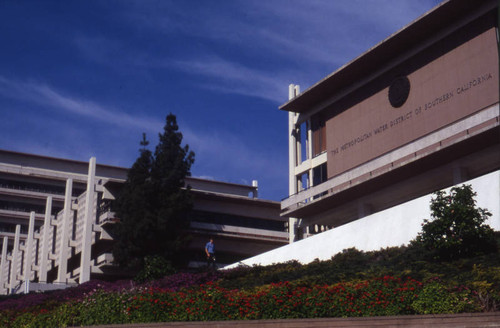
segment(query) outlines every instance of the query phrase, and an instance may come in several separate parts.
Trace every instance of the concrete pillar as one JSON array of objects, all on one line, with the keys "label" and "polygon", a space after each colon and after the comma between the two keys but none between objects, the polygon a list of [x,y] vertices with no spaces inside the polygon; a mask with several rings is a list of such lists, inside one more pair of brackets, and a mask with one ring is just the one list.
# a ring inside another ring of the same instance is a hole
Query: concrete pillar
[{"label": "concrete pillar", "polygon": [[[308,170],[308,188],[312,188],[314,179],[312,166],[313,150],[313,146],[312,148],[313,141],[311,125],[311,120],[309,119],[306,124],[307,130],[307,157],[310,161],[311,165],[311,169]],[[313,201],[313,197],[308,200]]]},{"label": "concrete pillar", "polygon": [[73,214],[72,209],[72,191],[73,179],[67,179],[66,184],[65,196],[65,200],[63,212],[61,228],[57,233],[60,234],[60,245],[59,254],[55,254],[58,256],[58,276],[56,282],[59,283],[67,283],[67,263],[69,255],[69,225],[72,219]]},{"label": "concrete pillar", "polygon": [[43,230],[41,238],[41,250],[39,267],[39,282],[47,283],[48,254],[49,234],[51,227],[51,218],[52,200],[52,196],[48,196],[46,202],[45,214],[44,221]]},{"label": "concrete pillar", "polygon": [[358,208],[358,218],[362,218],[367,216],[373,214],[373,210],[371,205],[363,202],[358,202],[357,206]]},{"label": "concrete pillar", "polygon": [[287,99],[292,100],[295,96],[295,88],[294,90],[295,85],[294,84],[290,84],[289,87],[289,98]]},{"label": "concrete pillar", "polygon": [[31,210],[30,215],[27,240],[25,241],[24,260],[24,274],[23,279],[25,282],[30,280],[32,271],[33,259],[33,252],[34,232],[35,212]]},{"label": "concrete pillar", "polygon": [[289,126],[288,130],[289,142],[289,195],[292,195],[296,193],[296,183],[295,170],[297,159],[297,153],[295,129],[294,127],[295,125],[294,120],[295,122],[295,114],[290,112],[289,115]]},{"label": "concrete pillar", "polygon": [[13,248],[11,254],[12,254],[11,267],[9,286],[9,294],[11,294],[16,286],[18,280],[17,273],[18,264],[20,259],[19,248],[20,234],[20,230],[21,226],[18,224],[16,227],[15,232],[15,236]]},{"label": "concrete pillar", "polygon": [[256,187],[254,192],[253,193],[253,198],[258,198],[258,181],[256,180],[252,180],[252,186],[255,187]]},{"label": "concrete pillar", "polygon": [[[295,168],[298,163],[298,157],[300,154],[298,151],[298,143],[295,124],[296,124],[296,113],[289,112],[288,130],[289,144],[289,197],[297,193],[297,179],[295,175]],[[296,239],[296,234],[297,218],[289,218],[288,226],[289,232],[289,243],[293,243]],[[300,91],[298,86],[293,85],[295,84],[289,84],[289,100],[291,100],[297,96]]]},{"label": "concrete pillar", "polygon": [[86,197],[85,210],[82,245],[79,282],[81,284],[90,280],[91,263],[91,248],[93,224],[94,224],[95,220],[93,213],[94,207],[94,199],[96,158],[92,157],[89,163],[89,169],[88,173]]},{"label": "concrete pillar", "polygon": [[[295,151],[295,155],[296,157],[294,165],[300,165],[302,162],[302,141],[303,143],[302,136],[302,124],[298,125],[298,129],[297,126],[298,118],[299,114],[295,113],[293,113],[294,120],[293,121],[293,128],[295,132],[295,146],[294,144]],[[299,86],[298,85],[294,85],[294,98],[298,96],[300,92],[299,90]],[[304,136],[307,138],[307,135]],[[306,150],[307,152],[307,147]]]},{"label": "concrete pillar", "polygon": [[456,185],[464,182],[468,180],[468,174],[467,169],[457,166],[453,166],[452,170],[453,172],[453,184]]},{"label": "concrete pillar", "polygon": [[0,264],[0,293],[4,294],[6,289],[5,290],[5,285],[7,282],[7,278],[4,273],[7,262],[7,255],[8,241],[8,237],[4,235],[3,239],[2,250]]},{"label": "concrete pillar", "polygon": [[307,137],[307,157],[308,159],[312,159],[313,157],[313,141],[311,125],[311,121],[310,119],[306,121]]},{"label": "concrete pillar", "polygon": [[300,86],[298,85],[294,85],[294,97],[297,97],[300,93]]}]

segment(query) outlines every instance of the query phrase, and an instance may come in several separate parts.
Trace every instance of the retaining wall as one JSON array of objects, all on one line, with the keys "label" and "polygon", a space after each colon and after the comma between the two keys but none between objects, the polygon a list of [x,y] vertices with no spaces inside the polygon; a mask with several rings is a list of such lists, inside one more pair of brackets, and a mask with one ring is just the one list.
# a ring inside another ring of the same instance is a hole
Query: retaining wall
[{"label": "retaining wall", "polygon": [[415,315],[401,316],[379,317],[345,318],[300,319],[272,320],[227,321],[199,322],[152,323],[148,324],[110,325],[92,326],[96,328],[174,328],[178,327],[187,328],[274,328],[309,328],[334,327],[356,328],[379,327],[390,328],[394,327],[415,328],[429,327],[436,328],[471,328],[494,327],[500,327],[500,312],[490,312],[488,313],[460,314],[452,315],[448,314],[442,315]]}]

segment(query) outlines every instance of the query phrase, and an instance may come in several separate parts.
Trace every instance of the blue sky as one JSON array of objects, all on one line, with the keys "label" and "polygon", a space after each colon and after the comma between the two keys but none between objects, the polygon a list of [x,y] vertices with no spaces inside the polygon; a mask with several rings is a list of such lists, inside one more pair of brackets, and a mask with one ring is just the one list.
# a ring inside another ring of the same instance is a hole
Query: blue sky
[{"label": "blue sky", "polygon": [[46,1],[0,0],[0,148],[10,150],[86,161],[95,155],[98,163],[128,167],[137,159],[142,132],[146,133],[153,150],[168,113],[176,114],[184,140],[197,155],[191,175],[229,182],[250,184],[253,179],[259,180],[259,197],[278,201],[286,196],[288,179],[287,114],[277,107],[287,101],[289,83],[299,84],[304,90],[408,24],[438,4],[439,0],[200,0]]}]

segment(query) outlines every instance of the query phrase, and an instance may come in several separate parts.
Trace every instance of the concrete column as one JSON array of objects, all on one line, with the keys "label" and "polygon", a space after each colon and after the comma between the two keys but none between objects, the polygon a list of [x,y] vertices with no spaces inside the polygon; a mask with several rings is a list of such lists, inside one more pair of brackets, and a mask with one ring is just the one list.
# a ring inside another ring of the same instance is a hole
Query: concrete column
[{"label": "concrete column", "polygon": [[31,279],[33,256],[34,229],[35,216],[35,212],[31,210],[30,215],[27,240],[25,241],[24,260],[24,277],[23,279],[25,282]]},{"label": "concrete column", "polygon": [[90,281],[91,261],[91,248],[93,224],[96,221],[93,215],[94,205],[94,190],[96,162],[96,158],[94,157],[90,158],[89,166],[86,196],[85,211],[82,246],[81,256],[79,284]]},{"label": "concrete column", "polygon": [[362,218],[367,216],[373,214],[373,210],[371,205],[363,202],[358,202],[357,206],[358,208],[358,218]]},{"label": "concrete column", "polygon": [[7,277],[4,274],[5,269],[7,262],[7,255],[8,241],[8,237],[4,235],[3,239],[2,250],[0,264],[0,293],[5,293],[5,285],[7,281]]},{"label": "concrete column", "polygon": [[254,198],[258,198],[258,181],[256,180],[252,180],[252,186],[257,188],[255,190],[253,193],[252,197]]},{"label": "concrete column", "polygon": [[[300,124],[297,128],[296,126],[294,130],[295,138],[295,147],[294,145],[296,158],[295,161],[295,166],[302,164],[302,130]],[[297,117],[294,113],[294,121],[296,122],[297,121]]]},{"label": "concrete column", "polygon": [[[296,124],[296,113],[289,112],[288,130],[289,144],[289,197],[297,193],[297,179],[295,175],[295,168],[298,163],[298,156],[300,156],[295,124]],[[289,232],[289,243],[293,243],[296,239],[296,234],[297,218],[289,218],[288,226]],[[298,86],[293,85],[295,84],[289,84],[289,100],[291,100],[298,95],[300,91]]]},{"label": "concrete column", "polygon": [[[309,169],[311,170],[308,170],[308,186],[306,187],[311,188],[313,185],[313,180],[314,182],[313,177],[314,179],[313,174],[313,169]],[[309,200],[313,200],[312,196]]]},{"label": "concrete column", "polygon": [[467,169],[458,166],[454,166],[452,167],[453,177],[453,184],[456,185],[464,182],[468,180],[468,174]]},{"label": "concrete column", "polygon": [[311,121],[310,119],[306,121],[307,137],[307,157],[308,159],[312,159],[313,157],[313,141],[311,125]]},{"label": "concrete column", "polygon": [[48,254],[49,233],[51,226],[51,218],[52,200],[52,196],[48,196],[46,202],[45,215],[42,235],[41,240],[41,249],[40,260],[39,267],[40,265],[39,274],[40,274],[39,278],[39,282],[46,283],[47,281]]},{"label": "concrete column", "polygon": [[16,224],[14,244],[12,252],[11,269],[9,285],[9,294],[11,294],[16,286],[18,280],[17,275],[17,270],[20,257],[19,251],[20,231],[21,226],[18,224],[17,226]]},{"label": "concrete column", "polygon": [[297,97],[300,93],[300,86],[298,85],[294,85],[294,97]]},{"label": "concrete column", "polygon": [[288,130],[289,142],[289,195],[292,195],[296,193],[296,183],[295,170],[297,159],[297,149],[296,144],[297,144],[295,132],[295,122],[294,113],[289,112],[289,126]]},{"label": "concrete column", "polygon": [[294,84],[290,84],[289,87],[289,98],[287,99],[292,100],[295,96],[295,86]]},{"label": "concrete column", "polygon": [[73,214],[72,209],[72,189],[73,179],[67,179],[66,184],[65,196],[65,200],[63,212],[62,223],[60,226],[61,231],[56,233],[60,234],[60,245],[59,254],[55,254],[58,256],[58,276],[56,282],[59,283],[67,283],[67,263],[69,255],[69,225],[72,219]]}]

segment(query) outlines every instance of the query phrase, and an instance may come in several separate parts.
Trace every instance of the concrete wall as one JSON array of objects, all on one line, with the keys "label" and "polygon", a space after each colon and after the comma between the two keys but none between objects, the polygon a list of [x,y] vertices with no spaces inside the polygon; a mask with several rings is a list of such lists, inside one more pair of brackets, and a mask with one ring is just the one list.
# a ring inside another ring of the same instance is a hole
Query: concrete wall
[{"label": "concrete wall", "polygon": [[[432,195],[427,195],[335,228],[317,235],[282,247],[232,265],[226,268],[234,267],[241,264],[248,265],[267,265],[295,260],[305,264],[316,260],[327,260],[344,249],[354,247],[363,251],[370,251],[382,248],[406,244],[417,236],[424,219],[430,218],[430,211],[429,207]],[[496,171],[466,182],[466,184],[470,184],[476,193],[477,206],[488,209],[492,215],[487,223],[496,231],[500,231],[500,171]]]},{"label": "concrete wall", "polygon": [[[467,42],[468,35],[462,30],[442,41],[434,48],[427,49],[408,62],[403,63],[400,68],[374,80],[371,87],[366,87],[345,100],[346,104],[335,104],[328,108],[331,117],[326,123],[328,166],[328,177],[331,178],[363,163],[370,161],[387,152],[405,145],[485,108],[492,106],[499,102],[498,56],[496,34],[496,28],[490,28]],[[408,77],[410,86],[408,99],[400,108],[393,108],[389,102],[388,95],[389,86],[367,98],[365,89],[378,88],[387,84],[394,75],[402,75],[406,71],[412,72]],[[454,42],[450,42],[453,38],[459,38]],[[479,33],[470,27],[474,34]],[[446,54],[440,55],[445,50]]]}]

